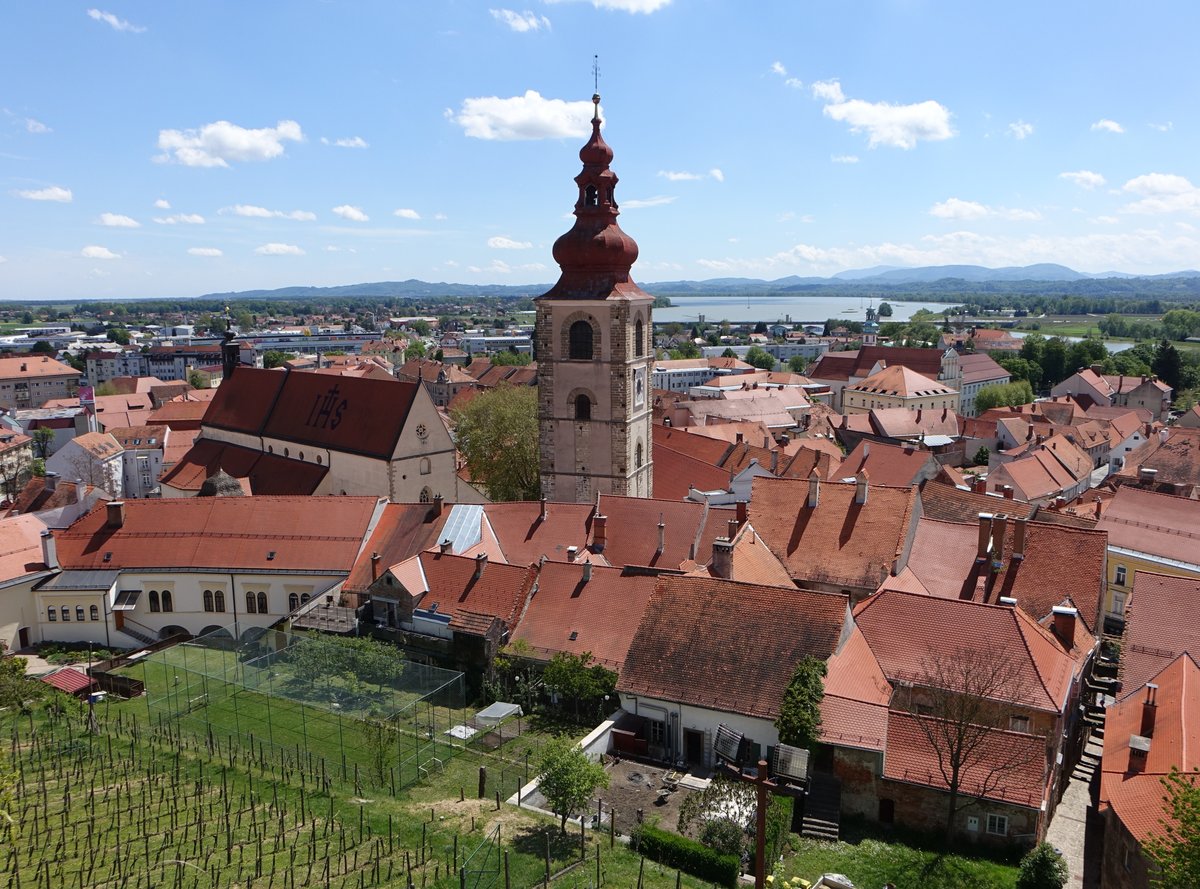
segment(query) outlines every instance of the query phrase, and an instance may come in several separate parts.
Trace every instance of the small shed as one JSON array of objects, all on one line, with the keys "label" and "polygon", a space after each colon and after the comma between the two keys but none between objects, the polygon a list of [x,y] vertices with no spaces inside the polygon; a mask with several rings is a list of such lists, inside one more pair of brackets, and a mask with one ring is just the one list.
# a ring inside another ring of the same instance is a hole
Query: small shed
[{"label": "small shed", "polygon": [[97,685],[96,681],[84,673],[74,668],[65,668],[42,677],[42,681],[63,692],[80,698],[92,691]]},{"label": "small shed", "polygon": [[497,725],[505,719],[512,716],[523,716],[522,707],[514,703],[496,702],[476,714],[476,724],[482,726],[492,726]]}]

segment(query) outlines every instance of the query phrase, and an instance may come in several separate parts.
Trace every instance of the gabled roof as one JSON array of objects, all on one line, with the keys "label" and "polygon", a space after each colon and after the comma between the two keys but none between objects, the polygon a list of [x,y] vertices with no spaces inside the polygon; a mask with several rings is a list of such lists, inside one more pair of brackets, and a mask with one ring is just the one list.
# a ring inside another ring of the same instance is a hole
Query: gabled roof
[{"label": "gabled roof", "polygon": [[[700,530],[706,513],[702,503],[630,497],[602,494],[599,503],[600,514],[607,516],[606,530],[607,542],[602,555],[609,564],[624,566],[646,566],[675,569],[694,555],[694,548],[699,542]],[[661,520],[664,525],[664,550],[658,551],[658,525]],[[590,527],[589,546],[594,544],[595,522]]]},{"label": "gabled roof", "polygon": [[655,437],[652,446],[652,457],[654,465],[653,482],[653,495],[659,499],[680,500],[686,498],[693,487],[702,491],[727,490],[730,483],[730,475],[728,471],[665,445]]},{"label": "gabled roof", "polygon": [[62,376],[79,377],[81,373],[70,366],[52,359],[47,356],[37,357],[31,355],[26,357],[0,358],[0,379],[25,379]]},{"label": "gabled roof", "polygon": [[190,429],[199,430],[209,408],[212,400],[190,400],[173,400],[166,402],[150,413],[149,418],[150,423],[163,425],[176,429]]},{"label": "gabled roof", "polygon": [[866,471],[873,484],[897,487],[905,487],[915,484],[936,473],[936,460],[931,452],[914,446],[902,446],[886,442],[862,440],[832,474],[835,479],[845,480],[856,477],[859,472]]},{"label": "gabled roof", "polygon": [[1100,801],[1102,806],[1110,806],[1136,840],[1143,843],[1152,834],[1161,834],[1161,820],[1169,816],[1164,805],[1164,789],[1161,779],[1175,767],[1186,774],[1200,767],[1200,667],[1190,655],[1180,654],[1149,679],[1157,685],[1149,747],[1143,761],[1135,766],[1131,762],[1130,741],[1132,736],[1146,737],[1143,731],[1143,709],[1149,692],[1141,685],[1122,701],[1106,710],[1104,751],[1101,766]]},{"label": "gabled roof", "polygon": [[191,498],[131,500],[124,503],[124,523],[118,528],[108,526],[105,506],[91,511],[68,529],[55,534],[60,562],[64,569],[130,569],[169,568],[347,573],[353,565],[379,501],[373,497],[257,497],[233,498]]},{"label": "gabled roof", "polygon": [[1107,532],[1110,546],[1147,554],[1200,568],[1200,501],[1145,490],[1124,484],[1118,488],[1105,507],[1097,528]]},{"label": "gabled roof", "polygon": [[204,415],[205,425],[250,435],[260,435],[278,395],[288,375],[281,372],[239,367],[231,379],[223,382]]},{"label": "gabled roof", "polygon": [[[731,449],[733,443],[720,437],[691,433],[691,427],[674,428],[657,423],[652,426],[652,436],[655,446],[662,444],[680,453],[714,466],[719,466]],[[724,428],[724,423],[713,428]]]},{"label": "gabled roof", "polygon": [[1122,695],[1127,696],[1136,691],[1179,654],[1187,653],[1200,658],[1200,622],[1193,618],[1200,610],[1200,580],[1138,571],[1133,578],[1133,591],[1126,613],[1126,624],[1121,656],[1120,675],[1122,682]]},{"label": "gabled roof", "polygon": [[1200,484],[1200,429],[1174,426],[1150,436],[1149,440],[1127,455],[1124,467],[1116,476],[1126,482],[1137,479],[1140,468],[1154,469],[1157,473],[1155,481],[1159,484],[1183,484],[1186,490],[1194,491]]},{"label": "gabled roof", "polygon": [[314,493],[330,469],[326,466],[292,459],[210,439],[197,438],[190,449],[161,478],[162,482],[182,491],[199,491],[205,480],[218,471],[224,471],[234,478],[247,479],[254,494],[269,495],[305,495]]},{"label": "gabled roof", "polygon": [[41,681],[67,694],[75,695],[81,692],[89,690],[97,684],[95,680],[80,670],[70,667],[65,667],[41,678]]},{"label": "gabled roof", "polygon": [[422,551],[437,544],[439,535],[451,512],[444,505],[439,515],[434,504],[390,503],[385,505],[372,534],[355,562],[343,587],[347,593],[365,593],[372,582],[372,554],[378,553],[380,566],[393,566],[411,559]]},{"label": "gabled roof", "polygon": [[1008,686],[1017,704],[1058,714],[1065,705],[1077,664],[1048,631],[1021,609],[889,590],[884,590],[859,604],[853,615],[889,683],[904,681],[918,683],[929,680],[930,658],[936,653],[953,656],[958,649],[973,657],[1005,659],[1014,679]]},{"label": "gabled roof", "polygon": [[[845,596],[703,578],[662,575],[657,580],[656,588],[631,644],[617,685],[620,692],[768,719],[777,718],[783,694],[796,664],[808,654],[825,661],[833,652],[842,631],[847,606]],[[763,657],[762,643],[772,639],[771,657]]]},{"label": "gabled roof", "polygon": [[75,445],[96,459],[101,460],[106,460],[121,454],[123,449],[120,443],[108,432],[88,432],[71,440]]},{"label": "gabled roof", "polygon": [[866,377],[878,362],[883,361],[889,366],[904,366],[919,374],[936,378],[941,370],[942,350],[918,348],[874,346],[865,346],[855,351],[827,352],[822,355],[807,375],[815,380],[848,380],[854,377]]},{"label": "gabled roof", "polygon": [[[31,574],[48,570],[43,560],[41,541],[41,534],[47,527],[36,515],[18,515],[0,519],[0,584]],[[7,640],[11,646],[13,640]]]},{"label": "gabled roof", "polygon": [[818,506],[808,507],[809,480],[754,478],[749,520],[796,581],[822,582],[875,589],[882,576],[892,571],[905,549],[905,542],[917,502],[916,489],[870,486],[866,504],[855,504],[855,484],[821,483]]},{"label": "gabled roof", "polygon": [[980,383],[996,380],[1008,380],[1011,374],[984,352],[974,353],[961,354],[958,360],[964,385]]},{"label": "gabled roof", "polygon": [[542,520],[542,504],[538,502],[485,503],[484,512],[507,562],[518,565],[529,565],[544,557],[553,560],[566,561],[568,547],[575,546],[582,552],[586,546],[594,510],[594,504],[547,502],[546,507],[546,519]]},{"label": "gabled roof", "polygon": [[655,587],[656,576],[641,574],[625,574],[621,569],[592,565],[590,579],[584,581],[582,564],[557,561],[544,561],[538,570],[536,588],[511,639],[528,645],[539,659],[548,659],[558,652],[568,652],[576,655],[590,652],[598,663],[619,672]]},{"label": "gabled roof", "polygon": [[107,433],[117,440],[125,450],[150,450],[163,449],[168,430],[166,426],[154,425],[143,425],[132,427],[115,427],[108,429]]},{"label": "gabled roof", "polygon": [[536,568],[489,562],[482,565],[482,571],[477,570],[481,562],[474,558],[436,552],[423,552],[418,557],[429,588],[418,604],[419,608],[428,610],[435,606],[438,613],[453,616],[465,612],[498,618],[510,629],[515,626],[536,575]]},{"label": "gabled roof", "polygon": [[889,365],[878,372],[846,388],[845,392],[851,392],[875,395],[908,398],[958,395],[957,391],[931,377],[923,375],[902,365]]},{"label": "gabled roof", "polygon": [[[935,410],[925,409],[912,410],[901,407],[872,409],[865,417],[868,422],[870,431],[884,437],[897,438],[914,438],[924,435],[941,435],[955,437],[959,436],[958,417],[956,412],[950,409]],[[847,415],[847,420],[864,417],[862,414]]]},{"label": "gabled roof", "polygon": [[[977,751],[977,759],[966,767],[960,776],[961,793],[1034,809],[1038,809],[1045,799],[1051,774],[1046,763],[1046,739],[1041,736],[1009,731],[996,730],[988,733]],[[922,721],[935,722],[935,718],[892,709],[887,714],[887,754],[884,758],[884,778],[946,790],[949,785],[940,771],[938,753],[921,727]],[[998,782],[992,773],[998,768],[1004,771]],[[990,793],[982,794],[990,786]]]},{"label": "gabled roof", "polygon": [[883,751],[887,728],[887,713],[892,689],[860,630],[854,627],[839,649],[828,661],[821,710],[820,736],[823,742],[834,745]]}]

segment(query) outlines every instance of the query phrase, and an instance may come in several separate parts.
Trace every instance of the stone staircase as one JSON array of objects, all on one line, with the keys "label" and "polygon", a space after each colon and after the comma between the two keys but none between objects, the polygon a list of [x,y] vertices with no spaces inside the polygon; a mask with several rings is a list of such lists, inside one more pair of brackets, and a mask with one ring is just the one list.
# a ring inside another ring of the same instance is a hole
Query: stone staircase
[{"label": "stone staircase", "polygon": [[837,841],[840,835],[840,808],[841,786],[840,779],[833,775],[820,772],[813,772],[810,777],[809,787],[804,801],[805,805],[801,831],[802,836],[820,840]]},{"label": "stone staircase", "polygon": [[141,627],[126,617],[120,632],[121,632],[139,641],[145,645],[153,645],[160,641],[148,628]]}]

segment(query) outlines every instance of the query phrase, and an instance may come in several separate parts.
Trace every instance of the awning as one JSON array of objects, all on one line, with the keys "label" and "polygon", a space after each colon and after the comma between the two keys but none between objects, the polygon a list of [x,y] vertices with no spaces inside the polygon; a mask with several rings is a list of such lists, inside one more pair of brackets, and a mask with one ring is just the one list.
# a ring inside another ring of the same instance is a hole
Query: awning
[{"label": "awning", "polygon": [[120,611],[132,611],[134,610],[142,592],[141,590],[123,590],[119,591],[111,610],[115,612]]}]

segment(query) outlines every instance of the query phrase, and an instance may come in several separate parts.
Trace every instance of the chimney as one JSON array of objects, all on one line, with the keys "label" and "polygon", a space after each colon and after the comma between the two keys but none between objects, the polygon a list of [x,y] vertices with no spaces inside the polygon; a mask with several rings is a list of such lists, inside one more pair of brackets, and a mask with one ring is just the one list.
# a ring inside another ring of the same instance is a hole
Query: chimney
[{"label": "chimney", "polygon": [[660,512],[660,520],[657,527],[658,529],[658,541],[657,554],[662,554],[665,549],[665,523],[662,515]]},{"label": "chimney", "polygon": [[869,456],[870,450],[870,442],[865,442],[863,445],[863,456],[864,460]]},{"label": "chimney", "polygon": [[473,577],[476,580],[481,578],[488,561],[488,557],[486,553],[481,553],[475,556],[475,567]]},{"label": "chimney", "polygon": [[737,501],[736,506],[736,516],[739,527],[747,521],[747,501]]},{"label": "chimney", "polygon": [[977,560],[985,560],[987,557],[991,533],[992,514],[984,512],[978,513],[978,529]]},{"label": "chimney", "polygon": [[58,473],[51,471],[45,473],[44,480],[44,490],[48,492],[55,492],[60,477]]},{"label": "chimney", "polygon": [[992,557],[997,562],[1001,561],[1004,556],[1005,534],[1006,536],[1008,517],[1004,514],[997,514],[993,516],[992,525]]},{"label": "chimney", "polygon": [[439,517],[441,514],[443,509],[444,501],[443,495],[439,493],[440,494],[435,495],[432,502],[433,504],[433,517]]},{"label": "chimney", "polygon": [[1016,608],[1018,600],[1013,597],[1004,596],[999,598],[998,601],[1001,606]]},{"label": "chimney", "polygon": [[1055,606],[1052,610],[1053,632],[1067,649],[1073,646],[1077,608],[1066,606]]},{"label": "chimney", "polygon": [[1096,496],[1094,510],[1094,514],[1096,518],[1100,518],[1102,514],[1102,502],[1100,498]]},{"label": "chimney", "polygon": [[567,562],[574,562],[576,558],[578,550],[578,547],[574,546],[569,546],[567,549]]},{"label": "chimney", "polygon": [[737,519],[729,519],[727,522],[727,535],[730,540],[734,539],[739,529],[739,524]]},{"label": "chimney", "polygon": [[732,557],[733,545],[731,540],[727,538],[716,538],[713,543],[713,553],[710,565],[710,573],[718,578],[730,580],[732,572]]},{"label": "chimney", "polygon": [[52,533],[49,529],[45,529],[40,533],[43,558],[43,563],[50,569],[56,569],[60,567],[57,554],[56,542]]},{"label": "chimney", "polygon": [[1139,466],[1138,473],[1138,479],[1141,484],[1155,484],[1157,473],[1157,469]]},{"label": "chimney", "polygon": [[1148,683],[1146,687],[1146,696],[1143,702],[1139,734],[1147,738],[1152,738],[1154,730],[1157,706],[1156,701],[1158,686],[1154,683]]},{"label": "chimney", "polygon": [[1094,374],[1101,375],[1103,372],[1103,364],[1093,364],[1089,367]]},{"label": "chimney", "polygon": [[1149,737],[1142,735],[1131,735],[1129,741],[1129,771],[1136,773],[1141,772],[1145,769],[1147,757],[1151,746],[1151,741]]},{"label": "chimney", "polygon": [[856,505],[866,505],[869,493],[869,483],[868,474],[865,469],[859,471],[855,478],[856,489],[854,501]]},{"label": "chimney", "polygon": [[376,551],[371,553],[370,559],[371,565],[371,572],[372,582],[378,579],[378,569],[381,558],[380,554]]},{"label": "chimney", "polygon": [[545,522],[548,518],[548,505],[546,497],[544,495],[540,501],[540,521]]},{"label": "chimney", "polygon": [[986,494],[986,480],[984,477],[976,475],[974,479],[972,487],[973,492],[977,494]]},{"label": "chimney", "polygon": [[440,541],[439,546],[440,553],[445,554],[451,553],[453,546],[453,542],[450,538],[446,538]]},{"label": "chimney", "polygon": [[735,433],[735,443],[739,444],[743,443],[744,437],[743,433],[739,431]]},{"label": "chimney", "polygon": [[1027,526],[1027,520],[1024,518],[1017,518],[1014,522],[1014,536],[1012,554],[1013,560],[1024,560],[1025,541]]},{"label": "chimney", "polygon": [[820,477],[814,467],[809,476],[809,489],[807,505],[810,509],[814,509],[818,506],[820,493]]},{"label": "chimney", "polygon": [[117,529],[123,527],[125,519],[125,501],[110,501],[106,504],[107,510],[107,515],[106,526],[110,528]]},{"label": "chimney", "polygon": [[582,564],[582,582],[586,583],[591,580],[593,567],[591,561],[584,561]]},{"label": "chimney", "polygon": [[1004,485],[1002,488],[1002,492],[1004,499],[1014,500],[1015,494],[1013,487],[1010,485]]},{"label": "chimney", "polygon": [[607,516],[596,514],[593,520],[593,550],[596,552],[602,552],[606,546],[607,538],[606,528],[607,520]]}]

